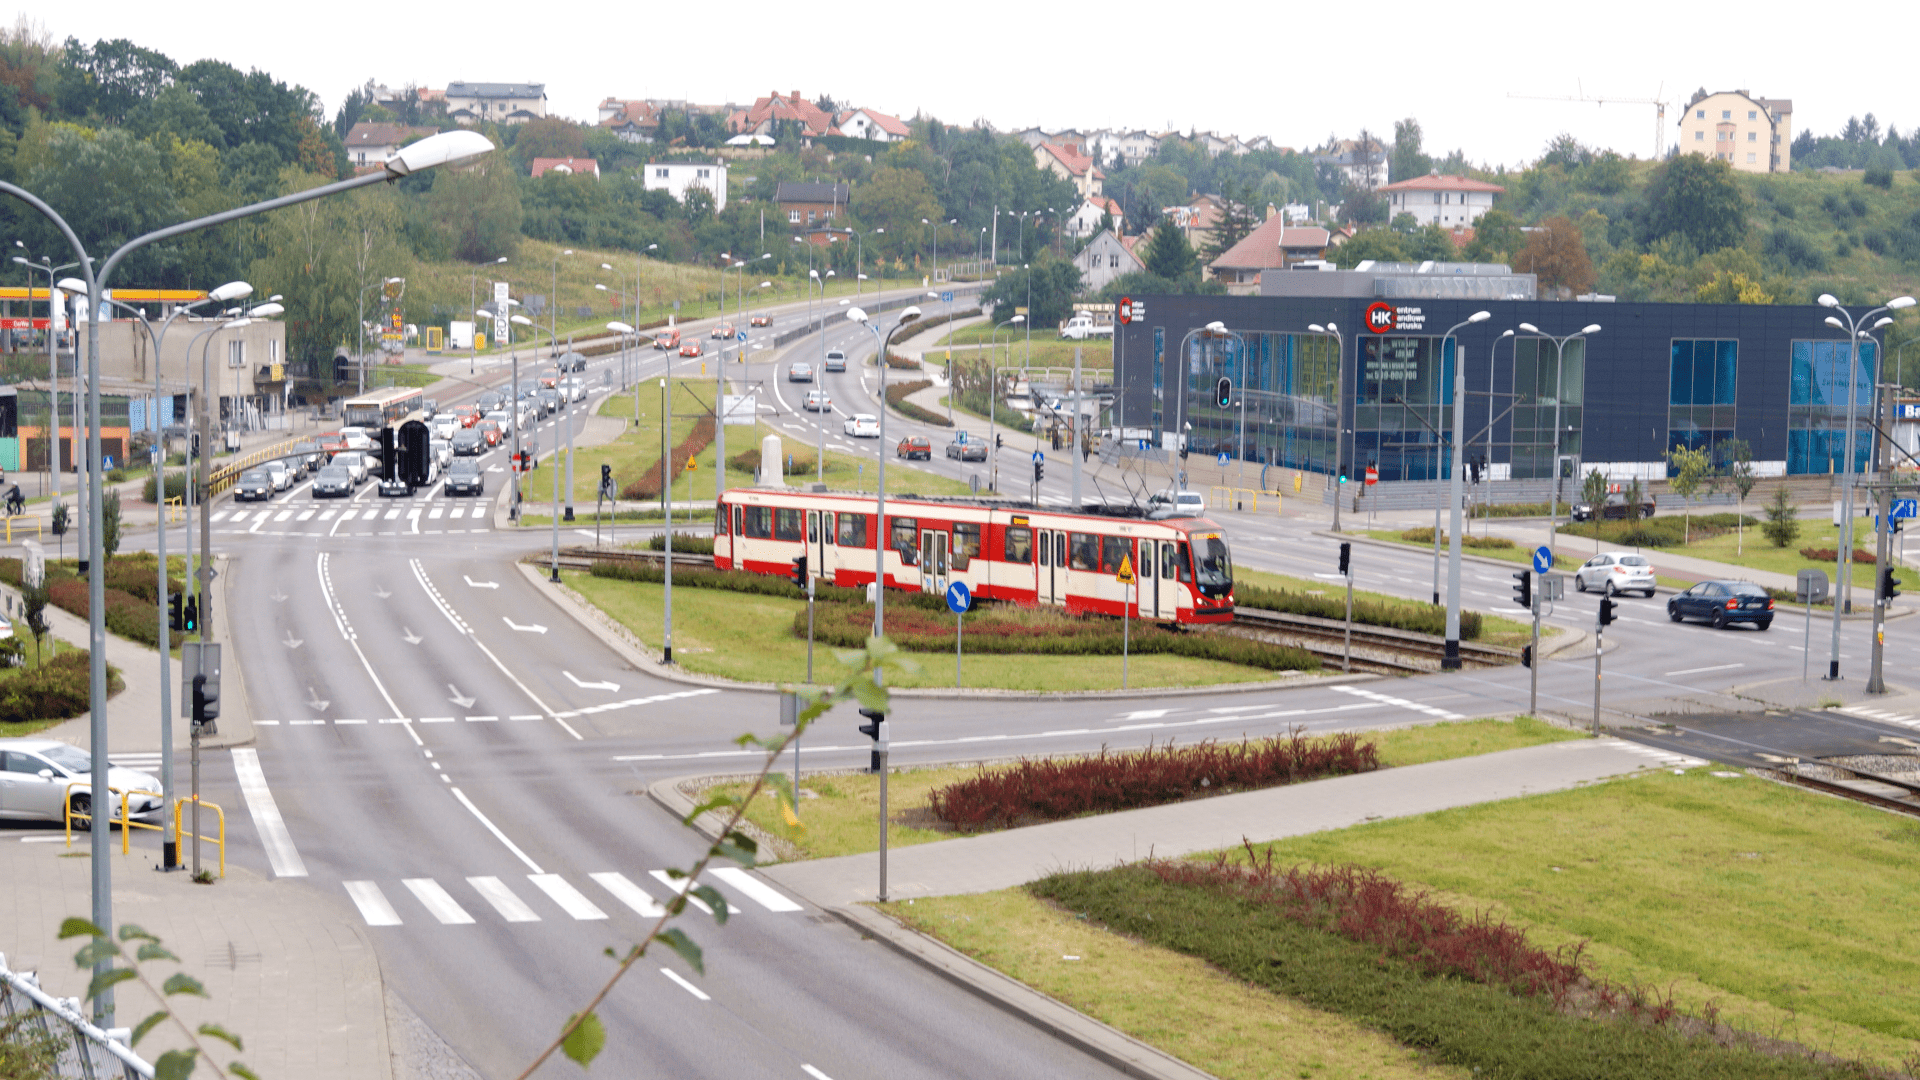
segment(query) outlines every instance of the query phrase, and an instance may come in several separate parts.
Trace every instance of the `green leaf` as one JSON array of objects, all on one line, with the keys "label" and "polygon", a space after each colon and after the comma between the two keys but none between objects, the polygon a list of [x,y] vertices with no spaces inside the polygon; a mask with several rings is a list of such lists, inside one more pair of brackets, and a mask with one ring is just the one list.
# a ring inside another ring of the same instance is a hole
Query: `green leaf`
[{"label": "green leaf", "polygon": [[712,849],[713,853],[720,856],[737,862],[744,866],[751,867],[756,865],[755,856],[753,852],[724,841],[714,845]]},{"label": "green leaf", "polygon": [[703,814],[710,811],[734,807],[738,805],[739,801],[736,797],[729,795],[713,795],[690,810],[682,821],[689,824]]},{"label": "green leaf", "polygon": [[[606,1041],[606,1030],[596,1014],[590,1012],[579,1018],[579,1022],[563,1041],[562,1048],[567,1057],[584,1067],[590,1064],[604,1048]],[[574,1023],[570,1017],[569,1024]]]},{"label": "green leaf", "polygon": [[702,949],[677,927],[664,930],[658,935],[658,939],[666,944],[678,955],[698,974],[704,975],[704,963]]},{"label": "green leaf", "polygon": [[884,711],[888,704],[888,696],[884,690],[867,680],[858,680],[851,686],[851,693],[862,707]]},{"label": "green leaf", "polygon": [[162,1010],[153,1013],[142,1020],[131,1032],[131,1045],[137,1045],[145,1034],[149,1032],[153,1027],[166,1020],[170,1015],[168,1011]]},{"label": "green leaf", "polygon": [[712,910],[716,923],[724,925],[731,914],[731,910],[726,900],[714,887],[707,885],[698,885],[689,890],[690,894],[706,902]]},{"label": "green leaf", "polygon": [[260,1080],[258,1074],[239,1061],[233,1061],[228,1066],[229,1071],[245,1080]]},{"label": "green leaf", "polygon": [[174,1050],[164,1053],[154,1064],[156,1080],[188,1080],[195,1066],[198,1050]]},{"label": "green leaf", "polygon": [[122,956],[123,954],[119,946],[103,935],[94,939],[75,953],[76,966],[83,969],[93,967],[97,962]]},{"label": "green leaf", "polygon": [[123,942],[136,939],[157,943],[161,939],[147,932],[136,924],[123,924],[118,932],[119,940]]},{"label": "green leaf", "polygon": [[106,933],[86,919],[75,917],[69,917],[63,920],[58,935],[59,939],[64,940],[72,937],[83,936],[105,937]]},{"label": "green leaf", "polygon": [[216,1024],[210,1023],[204,1023],[197,1029],[200,1034],[219,1039],[231,1045],[237,1051],[243,1051],[244,1047],[240,1036],[230,1032]]},{"label": "green leaf", "polygon": [[750,836],[737,830],[727,833],[722,839],[721,843],[746,852],[750,855],[757,853],[758,847],[757,842]]},{"label": "green leaf", "polygon": [[201,983],[185,973],[176,973],[167,979],[162,988],[164,994],[170,996],[180,994],[188,994],[204,997],[208,997]]},{"label": "green leaf", "polygon": [[137,973],[130,968],[119,967],[97,973],[90,982],[88,988],[83,996],[88,999],[94,998],[113,986],[137,977]]},{"label": "green leaf", "polygon": [[664,871],[671,880],[680,880],[688,878],[690,875],[684,870],[674,867],[669,867]]},{"label": "green leaf", "polygon": [[178,957],[166,950],[156,939],[142,944],[136,954],[137,960],[143,962],[157,960],[165,960],[179,963]]}]

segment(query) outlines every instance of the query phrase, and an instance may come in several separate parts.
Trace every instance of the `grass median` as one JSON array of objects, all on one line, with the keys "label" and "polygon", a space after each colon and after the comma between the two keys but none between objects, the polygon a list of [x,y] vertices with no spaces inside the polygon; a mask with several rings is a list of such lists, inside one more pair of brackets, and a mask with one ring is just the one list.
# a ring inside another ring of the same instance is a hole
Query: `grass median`
[{"label": "grass median", "polygon": [[[1234,571],[1236,582],[1268,589],[1283,590],[1340,600],[1344,603],[1345,584],[1337,579],[1310,579],[1250,569],[1236,565]],[[1476,640],[1486,644],[1517,648],[1531,640],[1530,623],[1488,613],[1480,613],[1481,631]],[[1364,602],[1396,610],[1430,610],[1433,606],[1403,598],[1356,588],[1353,595],[1357,607]],[[1542,626],[1543,639],[1559,633],[1556,627]]]}]

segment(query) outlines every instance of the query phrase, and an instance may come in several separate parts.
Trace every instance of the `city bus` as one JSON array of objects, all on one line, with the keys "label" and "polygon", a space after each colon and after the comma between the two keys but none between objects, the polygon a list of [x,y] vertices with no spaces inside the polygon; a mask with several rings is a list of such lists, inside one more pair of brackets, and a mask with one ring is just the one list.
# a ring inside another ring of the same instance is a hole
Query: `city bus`
[{"label": "city bus", "polygon": [[372,431],[382,427],[396,426],[412,415],[424,411],[424,391],[417,387],[388,387],[369,391],[362,395],[344,401],[342,407],[342,422],[344,426],[363,428]]}]

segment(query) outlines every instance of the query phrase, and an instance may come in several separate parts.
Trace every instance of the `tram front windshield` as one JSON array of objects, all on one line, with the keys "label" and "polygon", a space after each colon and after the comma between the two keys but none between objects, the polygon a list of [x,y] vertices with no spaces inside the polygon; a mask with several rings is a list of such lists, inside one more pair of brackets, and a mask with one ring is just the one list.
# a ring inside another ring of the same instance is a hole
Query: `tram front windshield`
[{"label": "tram front windshield", "polygon": [[1232,591],[1232,562],[1227,542],[1222,534],[1194,534],[1192,547],[1194,554],[1196,582],[1201,592],[1207,595],[1225,595]]}]

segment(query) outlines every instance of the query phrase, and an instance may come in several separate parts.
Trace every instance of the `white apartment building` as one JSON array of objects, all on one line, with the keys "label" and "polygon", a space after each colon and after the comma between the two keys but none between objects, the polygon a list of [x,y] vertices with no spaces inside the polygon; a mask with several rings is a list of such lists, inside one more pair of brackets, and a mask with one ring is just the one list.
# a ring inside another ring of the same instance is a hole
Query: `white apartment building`
[{"label": "white apartment building", "polygon": [[1755,98],[1745,90],[1715,92],[1695,99],[1684,111],[1680,120],[1678,150],[1724,160],[1736,170],[1757,173],[1790,171],[1792,100]]},{"label": "white apartment building", "polygon": [[1454,175],[1433,174],[1382,186],[1377,190],[1389,198],[1389,219],[1409,212],[1421,226],[1436,224],[1449,227],[1473,225],[1493,204],[1494,197],[1505,189],[1499,185]]},{"label": "white apartment building", "polygon": [[727,196],[727,166],[723,161],[650,163],[642,169],[643,185],[646,190],[663,190],[669,192],[676,201],[684,201],[687,190],[701,186],[713,194],[716,212],[725,208]]}]

